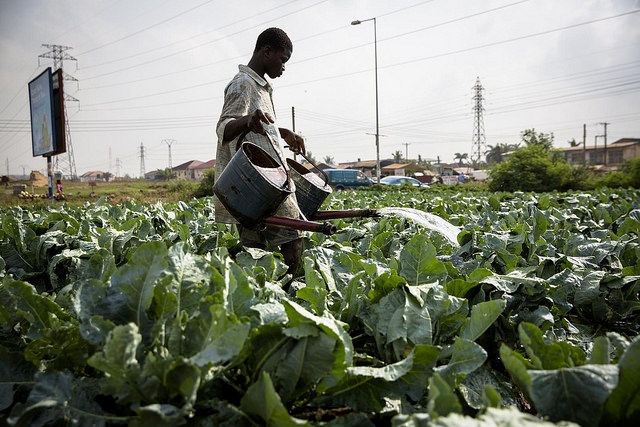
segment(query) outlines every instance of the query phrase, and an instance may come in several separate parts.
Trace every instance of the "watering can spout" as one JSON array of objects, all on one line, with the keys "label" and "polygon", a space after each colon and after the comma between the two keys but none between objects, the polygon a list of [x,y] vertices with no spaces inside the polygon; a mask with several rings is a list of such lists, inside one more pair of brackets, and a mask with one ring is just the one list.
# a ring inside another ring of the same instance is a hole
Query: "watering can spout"
[{"label": "watering can spout", "polygon": [[378,218],[382,215],[376,210],[367,208],[365,209],[342,210],[320,211],[316,211],[311,217],[311,219],[316,220],[323,220],[345,218],[367,217],[370,218]]},{"label": "watering can spout", "polygon": [[327,222],[322,223],[298,219],[277,215],[274,215],[267,217],[263,220],[263,224],[266,225],[290,228],[306,231],[319,232],[329,235],[335,234],[337,230],[336,226]]}]

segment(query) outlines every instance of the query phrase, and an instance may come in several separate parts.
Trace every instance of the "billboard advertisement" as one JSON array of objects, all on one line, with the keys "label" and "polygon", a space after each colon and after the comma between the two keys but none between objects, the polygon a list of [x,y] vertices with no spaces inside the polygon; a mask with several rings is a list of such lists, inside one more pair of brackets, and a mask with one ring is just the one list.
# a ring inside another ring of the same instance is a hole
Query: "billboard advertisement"
[{"label": "billboard advertisement", "polygon": [[33,156],[49,156],[56,152],[56,143],[54,101],[52,75],[51,68],[48,68],[29,83],[29,93],[31,120],[32,148]]}]

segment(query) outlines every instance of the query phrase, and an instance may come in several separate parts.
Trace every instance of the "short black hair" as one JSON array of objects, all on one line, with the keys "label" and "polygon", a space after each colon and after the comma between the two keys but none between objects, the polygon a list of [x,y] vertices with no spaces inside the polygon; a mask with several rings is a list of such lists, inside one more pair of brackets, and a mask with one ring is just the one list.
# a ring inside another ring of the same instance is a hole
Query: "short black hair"
[{"label": "short black hair", "polygon": [[261,33],[258,37],[254,51],[255,52],[267,45],[269,45],[275,49],[288,49],[293,52],[293,46],[291,41],[287,34],[282,30],[278,28],[273,27],[265,30]]}]

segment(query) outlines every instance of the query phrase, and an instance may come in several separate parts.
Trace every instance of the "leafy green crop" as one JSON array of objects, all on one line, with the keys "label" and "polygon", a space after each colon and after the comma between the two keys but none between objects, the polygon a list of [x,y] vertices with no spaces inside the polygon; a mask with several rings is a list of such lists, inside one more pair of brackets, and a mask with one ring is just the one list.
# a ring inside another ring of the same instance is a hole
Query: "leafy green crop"
[{"label": "leafy green crop", "polygon": [[489,424],[573,422],[584,426],[637,425],[640,420],[640,192],[630,190],[532,194],[384,189],[333,194],[322,208],[337,209],[397,207],[433,213],[460,228],[457,246],[435,230],[402,216],[337,220],[338,235],[309,234],[305,240],[304,267],[288,294],[281,290],[287,268],[280,253],[241,248],[235,227],[215,223],[211,198],[174,203],[108,205],[104,201],[76,208],[60,205],[53,209],[0,209],[0,410],[2,421],[10,425],[343,425],[460,425],[475,421]]}]

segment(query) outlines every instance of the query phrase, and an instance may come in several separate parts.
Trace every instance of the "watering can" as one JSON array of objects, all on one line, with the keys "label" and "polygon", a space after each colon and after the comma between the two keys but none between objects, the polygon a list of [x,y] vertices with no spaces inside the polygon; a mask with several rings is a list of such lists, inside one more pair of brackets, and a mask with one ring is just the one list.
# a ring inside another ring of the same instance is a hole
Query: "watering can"
[{"label": "watering can", "polygon": [[336,227],[330,223],[323,223],[275,215],[278,208],[291,193],[295,192],[303,218],[318,220],[363,216],[376,216],[375,211],[369,209],[345,211],[317,211],[321,204],[332,191],[327,182],[328,178],[325,173],[325,182],[295,160],[288,159],[289,171],[264,150],[255,144],[245,141],[240,146],[227,166],[217,179],[214,188],[214,192],[220,201],[241,225],[251,229],[259,229],[268,225],[322,233],[329,235],[336,233]]}]

